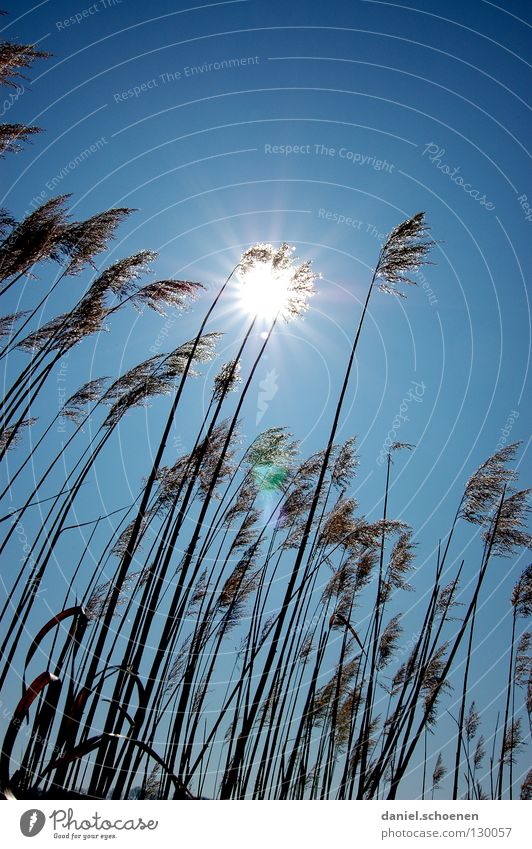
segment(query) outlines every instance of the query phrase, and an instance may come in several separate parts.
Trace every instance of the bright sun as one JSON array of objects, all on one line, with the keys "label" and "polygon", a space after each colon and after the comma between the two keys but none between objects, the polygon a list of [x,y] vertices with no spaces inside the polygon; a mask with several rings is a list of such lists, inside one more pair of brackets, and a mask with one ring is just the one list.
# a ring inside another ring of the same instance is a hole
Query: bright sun
[{"label": "bright sun", "polygon": [[273,320],[279,312],[283,312],[287,305],[290,291],[290,283],[293,272],[292,268],[274,269],[271,262],[258,262],[253,266],[240,275],[240,291],[239,296],[242,307],[251,315],[269,320]]}]

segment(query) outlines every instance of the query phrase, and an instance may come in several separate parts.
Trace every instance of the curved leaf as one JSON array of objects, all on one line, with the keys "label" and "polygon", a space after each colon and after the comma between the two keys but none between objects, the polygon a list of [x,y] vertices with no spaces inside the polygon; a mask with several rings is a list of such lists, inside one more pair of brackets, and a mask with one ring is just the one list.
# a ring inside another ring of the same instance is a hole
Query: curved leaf
[{"label": "curved leaf", "polygon": [[77,616],[89,622],[84,610],[79,604],[62,611],[58,614],[50,619],[40,630],[32,642],[26,656],[23,673],[23,686],[25,690],[25,683],[24,678],[25,672],[40,643],[50,631],[67,618]]},{"label": "curved leaf", "polygon": [[[94,692],[96,688],[90,688],[83,686],[73,698],[71,705],[65,712],[67,718],[65,727],[70,728],[74,722],[78,723],[82,715],[89,696]],[[104,670],[100,673],[104,678],[117,671],[122,671],[132,677],[136,684],[141,702],[144,699],[145,689],[138,674],[128,667],[114,666]]]},{"label": "curved leaf", "polygon": [[5,788],[9,783],[9,768],[12,750],[19,730],[23,720],[27,715],[32,704],[46,686],[60,683],[60,679],[48,671],[40,674],[25,691],[16,708],[9,724],[4,740],[0,758],[0,780]]},{"label": "curved leaf", "polygon": [[113,739],[121,739],[135,745],[157,762],[167,774],[175,787],[176,793],[175,798],[191,800],[195,798],[174,773],[169,768],[163,758],[158,755],[149,745],[139,740],[119,734],[105,732],[87,739],[87,740],[50,762],[40,775],[44,776],[56,768],[80,759],[100,745],[104,740]]}]

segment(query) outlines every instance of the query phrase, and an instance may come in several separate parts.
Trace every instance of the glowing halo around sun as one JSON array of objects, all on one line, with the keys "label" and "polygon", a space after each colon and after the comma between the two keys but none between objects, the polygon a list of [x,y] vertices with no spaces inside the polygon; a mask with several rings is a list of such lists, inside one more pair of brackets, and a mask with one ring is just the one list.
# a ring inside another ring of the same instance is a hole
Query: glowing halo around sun
[{"label": "glowing halo around sun", "polygon": [[286,309],[290,292],[290,286],[292,275],[292,269],[275,269],[271,262],[266,263],[262,262],[243,273],[240,279],[240,288],[239,297],[242,308],[250,315],[269,320],[273,320],[279,312],[283,314]]},{"label": "glowing halo around sun", "polygon": [[309,260],[296,266],[292,255],[294,248],[284,243],[276,249],[271,244],[255,244],[243,254],[237,272],[239,281],[238,296],[240,307],[251,316],[267,321],[272,321],[278,316],[288,320],[302,314],[308,307],[307,301],[315,292],[313,282],[319,275],[311,270]]}]

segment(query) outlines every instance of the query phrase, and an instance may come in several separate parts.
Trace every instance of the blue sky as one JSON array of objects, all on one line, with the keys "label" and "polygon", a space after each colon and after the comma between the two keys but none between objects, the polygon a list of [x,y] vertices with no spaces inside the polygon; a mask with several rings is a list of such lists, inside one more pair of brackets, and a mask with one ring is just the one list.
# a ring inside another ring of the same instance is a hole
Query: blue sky
[{"label": "blue sky", "polygon": [[[82,217],[111,206],[129,205],[139,210],[122,227],[107,260],[148,248],[159,251],[156,275],[186,277],[215,287],[235,265],[242,250],[256,241],[287,241],[323,275],[306,318],[279,328],[258,373],[259,387],[249,395],[244,414],[246,438],[267,426],[288,425],[308,453],[324,445],[333,411],[330,403],[340,384],[352,334],[384,234],[406,217],[424,209],[437,244],[417,288],[410,287],[404,302],[375,292],[342,422],[341,436],[358,435],[361,457],[357,494],[363,513],[378,516],[385,475],[378,456],[402,409],[394,438],[417,445],[414,452],[396,461],[390,511],[416,527],[420,587],[430,587],[435,545],[446,531],[468,475],[505,440],[524,440],[518,457],[524,485],[530,482],[530,310],[526,277],[532,228],[529,138],[530,10],[526,2],[489,3],[434,0],[413,6],[370,0],[321,4],[250,0],[187,6],[174,2],[43,2],[35,5],[21,0],[2,21],[5,37],[37,42],[54,56],[34,67],[31,84],[3,106],[4,120],[39,124],[44,130],[23,153],[4,162],[3,204],[19,217],[55,193],[72,192],[75,216]],[[207,296],[196,308],[172,321],[128,311],[115,317],[113,331],[72,351],[66,369],[69,395],[85,378],[88,361],[92,375],[115,374],[138,361],[152,346],[170,347],[194,335]],[[156,401],[150,411],[133,413],[120,432],[122,479],[111,478],[104,465],[85,505],[89,515],[96,497],[110,510],[121,504],[128,490],[135,492],[157,441],[166,401]],[[526,560],[516,557],[494,564],[484,599],[487,616],[478,669],[479,694],[484,693],[487,656],[498,663],[508,639],[507,598]],[[234,300],[214,318],[211,329],[226,331],[216,366],[233,353],[245,319]],[[83,275],[58,288],[47,308],[49,317],[75,301],[90,277]],[[46,275],[12,294],[10,311],[39,301],[46,285]],[[480,551],[469,528],[463,536],[466,575],[473,576]],[[191,447],[192,433],[186,419],[175,424],[175,446]],[[57,412],[59,384],[51,379],[45,412]],[[198,411],[207,397],[207,387],[198,382],[190,401]],[[79,165],[72,161],[94,145]]]}]

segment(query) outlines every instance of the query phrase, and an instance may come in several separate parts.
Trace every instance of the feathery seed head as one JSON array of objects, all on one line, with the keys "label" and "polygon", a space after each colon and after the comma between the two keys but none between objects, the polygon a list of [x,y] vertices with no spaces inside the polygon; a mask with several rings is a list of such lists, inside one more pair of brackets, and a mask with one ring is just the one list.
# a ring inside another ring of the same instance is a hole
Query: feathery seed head
[{"label": "feathery seed head", "polygon": [[0,450],[3,451],[8,446],[11,450],[18,445],[22,436],[22,428],[31,427],[37,421],[37,417],[31,417],[20,421],[14,425],[6,427],[0,432]]},{"label": "feathery seed head", "polygon": [[532,769],[528,771],[521,787],[520,795],[520,799],[529,801],[532,800]]},{"label": "feathery seed head", "polygon": [[19,311],[19,312],[5,316],[0,319],[0,338],[7,336],[11,336],[12,332],[17,321],[27,315],[30,311]]},{"label": "feathery seed head", "polygon": [[513,591],[511,600],[516,612],[517,616],[525,618],[532,616],[532,564],[530,564],[523,572],[516,584]]},{"label": "feathery seed head", "polygon": [[447,770],[444,765],[442,756],[439,752],[435,767],[432,777],[432,786],[434,790],[439,788],[447,772]]},{"label": "feathery seed head", "polygon": [[61,411],[60,416],[69,419],[77,424],[84,418],[84,408],[88,404],[99,400],[104,386],[108,378],[102,377],[90,381],[85,384],[75,393],[68,399]]},{"label": "feathery seed head", "polygon": [[384,281],[379,288],[386,293],[406,297],[396,286],[402,283],[416,285],[416,281],[411,275],[422,265],[430,264],[426,257],[435,242],[426,239],[429,229],[425,221],[424,213],[421,212],[403,222],[391,231],[384,243],[375,273],[376,278],[380,278]]},{"label": "feathery seed head", "polygon": [[476,709],[475,700],[471,704],[469,711],[465,719],[464,726],[468,742],[471,742],[476,735],[480,724],[480,715]]},{"label": "feathery seed head", "polygon": [[[530,512],[530,507],[528,501],[531,490],[527,489],[515,492],[503,501],[498,517],[496,526],[493,531],[493,552],[501,556],[510,556],[516,548],[532,548],[532,537],[527,531],[527,517]],[[488,527],[483,535],[487,542],[492,537],[492,528]]]},{"label": "feathery seed head", "polygon": [[389,664],[393,657],[397,642],[403,630],[400,625],[401,615],[395,615],[389,622],[384,630],[380,640],[378,658],[378,668],[383,669]]},{"label": "feathery seed head", "polygon": [[170,306],[181,311],[186,308],[188,300],[194,300],[198,295],[200,289],[204,288],[202,284],[196,282],[170,279],[156,281],[143,287],[136,292],[132,299],[134,306],[139,310],[146,306],[164,317],[166,313],[164,307]]},{"label": "feathery seed head", "polygon": [[241,382],[241,367],[239,362],[235,360],[231,360],[223,365],[214,380],[213,401],[219,401],[226,396],[227,393],[237,391],[238,386]]},{"label": "feathery seed head", "polygon": [[36,59],[48,58],[51,54],[43,51],[37,50],[34,44],[21,44],[5,41],[0,44],[0,85],[4,85],[16,88],[18,84],[18,79],[28,79],[22,72],[21,74],[21,69],[25,69],[30,67]]},{"label": "feathery seed head", "polygon": [[481,525],[485,523],[488,516],[496,507],[502,496],[504,488],[516,478],[516,473],[506,468],[506,464],[514,459],[519,443],[518,442],[505,446],[483,462],[466,484],[461,511],[463,518],[474,524]]},{"label": "feathery seed head", "polygon": [[0,158],[4,157],[6,153],[19,153],[22,149],[22,142],[25,142],[28,138],[41,132],[40,128],[36,126],[28,126],[18,123],[13,124],[0,124]]}]

